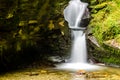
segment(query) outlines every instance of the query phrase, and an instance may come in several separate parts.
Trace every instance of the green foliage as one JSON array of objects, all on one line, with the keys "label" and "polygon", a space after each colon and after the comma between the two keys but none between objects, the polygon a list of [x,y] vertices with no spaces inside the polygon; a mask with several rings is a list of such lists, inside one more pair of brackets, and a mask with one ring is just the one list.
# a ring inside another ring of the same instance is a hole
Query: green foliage
[{"label": "green foliage", "polygon": [[[48,0],[0,0],[0,56],[0,64],[2,60],[4,62],[3,60],[6,60],[6,62],[10,62],[10,59],[14,59],[18,58],[19,55],[20,54],[27,54],[29,52],[30,53],[28,49],[28,52],[25,52],[26,50],[24,49],[35,48],[40,48],[38,51],[40,55],[46,55],[43,53],[40,54],[39,50],[44,51],[47,53],[46,50],[50,54],[52,50],[58,50],[60,46],[59,41],[59,40],[63,35],[64,37],[64,25],[63,23],[64,21],[62,13],[64,6],[62,5],[66,5],[69,0],[52,0],[54,1]],[[54,42],[55,44],[52,43]],[[34,51],[33,53],[35,53]],[[18,54],[16,53],[20,53]],[[44,48],[41,48],[42,47]]]},{"label": "green foliage", "polygon": [[[120,18],[119,16],[120,14],[119,5],[120,7],[119,3],[120,1],[116,0],[112,1],[111,0],[107,0],[105,1],[98,1],[98,3],[94,2],[96,1],[91,1],[91,5],[90,8],[92,8],[91,13],[93,15],[91,15],[93,19],[91,21],[90,26],[93,27],[93,33],[94,35],[98,40],[101,45],[103,42],[103,41],[113,39],[117,38],[115,37],[120,34],[120,26],[119,22]],[[93,4],[95,5],[92,5]]]},{"label": "green foliage", "polygon": [[[105,51],[99,50],[101,51],[97,53],[96,52],[94,56],[99,56],[98,59],[100,61],[110,64],[115,64],[119,65],[120,63],[119,59],[120,54],[120,50],[117,48],[116,48],[119,45],[120,45],[120,0],[92,0],[90,4],[91,12],[91,17],[92,17],[89,27],[93,28],[92,29],[93,34],[96,38],[99,43],[104,50]],[[105,43],[106,41],[110,41],[110,43],[106,44]],[[111,47],[109,46],[113,45],[115,45],[113,46]],[[111,42],[114,41],[113,43]],[[115,47],[114,46],[115,46],[117,46]]]},{"label": "green foliage", "polygon": [[120,27],[116,26],[113,26],[111,27],[107,30],[105,30],[107,31],[102,34],[103,35],[103,39],[106,40],[108,40],[115,39],[118,34],[120,34]]}]

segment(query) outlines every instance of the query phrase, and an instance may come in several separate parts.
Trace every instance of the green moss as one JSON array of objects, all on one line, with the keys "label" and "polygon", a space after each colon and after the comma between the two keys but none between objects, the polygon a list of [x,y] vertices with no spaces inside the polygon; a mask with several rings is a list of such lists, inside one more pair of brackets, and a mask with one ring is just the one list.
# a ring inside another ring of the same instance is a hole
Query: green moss
[{"label": "green moss", "polygon": [[[119,16],[120,14],[119,5],[120,7],[119,3],[115,2],[117,1],[112,1],[106,0],[108,1],[104,1],[100,3],[96,3],[96,5],[89,6],[92,8],[91,13],[91,15],[93,18],[91,21],[89,26],[93,28],[93,33],[94,35],[97,39],[100,44],[103,44],[103,40],[104,41],[116,38],[119,33],[120,35],[120,27],[119,29],[120,25],[119,22],[120,18]],[[92,2],[91,3],[92,5]]]},{"label": "green moss", "polygon": [[[96,49],[97,52],[93,54],[97,57],[99,58],[98,59],[98,60],[107,64],[113,64],[120,65],[120,59],[119,61],[120,57],[120,50],[116,48],[111,47],[105,44],[102,45],[104,49]],[[99,56],[100,57],[98,57],[98,56]]]}]

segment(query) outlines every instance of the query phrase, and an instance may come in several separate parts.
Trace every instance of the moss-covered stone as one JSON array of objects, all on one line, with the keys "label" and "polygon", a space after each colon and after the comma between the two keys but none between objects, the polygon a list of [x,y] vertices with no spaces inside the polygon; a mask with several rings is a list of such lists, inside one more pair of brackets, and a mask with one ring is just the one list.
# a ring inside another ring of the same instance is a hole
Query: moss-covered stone
[{"label": "moss-covered stone", "polygon": [[[120,57],[120,52],[119,47],[118,49],[120,42],[119,44],[120,40],[119,38],[120,32],[120,26],[119,22],[120,18],[120,9],[119,11],[120,5],[120,1],[116,0],[92,0],[94,1],[90,1],[91,17],[92,17],[89,27],[92,28],[92,32],[94,36],[95,36],[101,47],[101,48],[96,49],[95,47],[94,50],[95,48],[95,53],[93,49],[93,56],[97,58],[98,60],[108,64],[115,64],[119,65],[120,64],[119,55]],[[111,44],[113,40],[116,42],[118,43],[116,44],[115,42],[114,46],[111,46]],[[109,43],[106,44],[106,42],[108,42],[109,40]]]},{"label": "moss-covered stone", "polygon": [[99,46],[99,47],[94,44],[93,45],[93,41],[92,43],[88,38],[88,50],[89,58],[90,58],[96,61],[96,62],[100,62],[104,63],[108,65],[116,65],[120,66],[120,59],[119,61],[120,55],[120,50],[117,48],[113,47],[109,45],[104,44],[101,46]]}]

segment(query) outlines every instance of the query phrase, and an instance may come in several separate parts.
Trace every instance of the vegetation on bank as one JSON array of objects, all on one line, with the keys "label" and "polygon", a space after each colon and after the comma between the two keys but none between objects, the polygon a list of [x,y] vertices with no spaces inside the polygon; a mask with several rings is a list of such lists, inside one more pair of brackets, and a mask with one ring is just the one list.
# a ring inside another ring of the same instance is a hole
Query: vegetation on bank
[{"label": "vegetation on bank", "polygon": [[92,8],[91,13],[92,21],[91,19],[90,27],[94,28],[93,29],[93,34],[97,39],[100,44],[101,44],[105,41],[111,40],[114,39],[119,43],[120,43],[120,20],[119,22],[120,18],[119,16],[120,14],[120,8],[119,10],[120,6],[120,1],[116,0],[93,0],[95,1],[91,1],[91,5],[90,8]]},{"label": "vegetation on bank", "polygon": [[[119,10],[120,6],[120,1],[118,0],[94,0],[90,1],[91,17],[91,21],[89,27],[93,28],[92,29],[92,31],[93,35],[94,35],[101,46],[102,47],[104,48],[105,52],[99,52],[102,54],[98,54],[97,52],[97,57],[98,55],[100,56],[99,59],[100,61],[110,64],[115,64],[119,65],[120,63],[120,59],[119,61],[120,55],[120,49],[119,51],[120,45],[120,8]],[[98,50],[101,51],[103,50]]]},{"label": "vegetation on bank", "polygon": [[[69,38],[68,36],[69,34],[67,26],[64,21],[63,14],[63,10],[66,5],[67,5],[69,0],[41,0],[0,0],[0,67],[2,66],[7,68],[9,65],[9,67],[13,65],[13,64],[17,64],[14,66],[20,65],[17,63],[29,62],[30,60],[32,61],[38,57],[42,60],[45,60],[41,58],[43,58],[47,59],[49,55],[60,55],[64,54],[67,49],[69,43]],[[89,6],[91,13],[91,21],[89,27],[93,28],[93,34],[101,45],[105,42],[111,40],[113,40],[118,43],[119,46],[120,42],[120,23],[119,18],[120,12],[119,7],[120,9],[120,1],[118,0],[91,0],[90,2],[89,0],[90,6]],[[120,51],[116,53],[113,49],[113,53],[118,54],[120,53]],[[85,1],[89,1],[87,0],[82,0]],[[113,55],[115,54],[110,54]]]},{"label": "vegetation on bank", "polygon": [[67,30],[64,26],[64,21],[62,13],[64,5],[69,1],[67,0],[52,0],[54,1],[48,0],[5,0],[0,0],[0,65],[5,67],[12,66],[10,65],[21,63],[27,61],[36,59],[38,56],[42,61],[42,58],[47,58],[48,55],[51,55],[59,53],[63,53],[64,48],[63,45],[67,43],[67,41],[65,35],[69,33],[65,31]]}]

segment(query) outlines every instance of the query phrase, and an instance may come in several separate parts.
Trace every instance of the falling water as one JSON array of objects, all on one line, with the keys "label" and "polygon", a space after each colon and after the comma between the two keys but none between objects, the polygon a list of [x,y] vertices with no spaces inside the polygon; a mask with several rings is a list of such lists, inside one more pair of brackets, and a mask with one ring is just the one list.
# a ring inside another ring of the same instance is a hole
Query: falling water
[{"label": "falling water", "polygon": [[87,61],[87,55],[86,44],[85,33],[82,32],[84,31],[79,31],[81,30],[77,31],[73,31],[74,38],[72,46],[71,56],[70,61],[72,63],[86,63]]},{"label": "falling water", "polygon": [[[68,22],[69,28],[73,28],[74,29],[76,28],[76,29],[82,29],[80,28],[80,23],[82,18],[84,19],[84,18],[89,18],[90,17],[88,13],[88,9],[87,9],[88,4],[86,3],[81,2],[80,0],[70,0],[69,5],[64,9],[64,17],[66,21]],[[87,12],[85,13],[85,12]],[[86,13],[87,13],[87,14]]]},{"label": "falling water", "polygon": [[58,69],[63,69],[76,70],[83,69],[87,70],[98,69],[99,67],[94,65],[88,64],[87,59],[87,52],[86,43],[86,39],[84,31],[86,29],[86,25],[85,27],[82,27],[80,24],[82,19],[87,18],[90,16],[86,14],[87,10],[87,5],[89,4],[85,3],[84,3],[79,0],[72,0],[68,3],[70,4],[64,9],[64,15],[65,19],[68,23],[68,25],[71,30],[71,32],[73,37],[72,41],[73,39],[72,43],[71,56],[69,62],[58,65],[57,66]]}]

